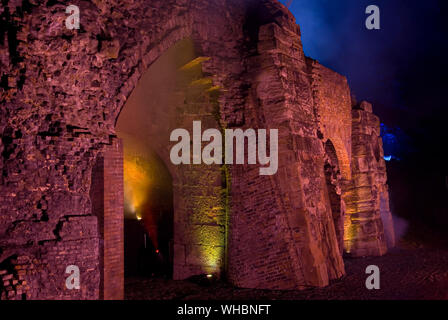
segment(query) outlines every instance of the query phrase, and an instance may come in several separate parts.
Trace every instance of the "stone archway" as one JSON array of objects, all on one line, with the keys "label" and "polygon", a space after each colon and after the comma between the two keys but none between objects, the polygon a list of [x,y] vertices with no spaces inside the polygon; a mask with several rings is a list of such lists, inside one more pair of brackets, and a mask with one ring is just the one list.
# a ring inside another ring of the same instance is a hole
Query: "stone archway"
[{"label": "stone archway", "polygon": [[341,195],[342,195],[342,178],[339,166],[339,159],[338,161],[336,150],[331,140],[327,140],[325,143],[325,152],[326,156],[324,168],[325,173],[325,177],[328,195],[328,199],[330,204],[336,234],[340,252],[342,255],[344,248],[344,223],[345,205]]},{"label": "stone archway", "polygon": [[[164,143],[151,147],[167,168],[173,180],[174,226],[174,279],[182,279],[195,274],[220,272],[225,264],[224,252],[228,251],[228,279],[237,286],[270,289],[298,289],[311,286],[324,286],[345,273],[334,233],[327,232],[332,220],[322,200],[324,152],[318,132],[319,127],[313,94],[317,72],[309,68],[302,47],[299,29],[292,14],[276,0],[207,0],[175,1],[155,0],[150,1],[78,1],[82,19],[80,30],[68,30],[63,24],[66,8],[61,2],[48,1],[45,6],[27,3],[24,8],[9,0],[8,10],[1,13],[7,25],[15,30],[1,47],[3,80],[0,95],[2,101],[0,131],[2,135],[1,180],[2,210],[0,229],[0,262],[5,261],[21,270],[40,270],[23,277],[30,287],[25,293],[28,299],[118,299],[123,297],[123,144],[117,137],[116,122],[124,106],[148,68],[180,41],[189,37],[195,45],[195,55],[181,71],[198,77],[184,84],[185,97],[176,127],[191,130],[192,120],[201,120],[204,128],[279,129],[279,163],[277,176],[259,177],[258,167],[244,166],[222,167],[186,166],[171,169]],[[67,265],[77,265],[82,276],[82,290],[69,290],[65,285]],[[344,147],[350,144],[349,130],[344,130]],[[345,129],[350,127],[350,113],[344,113],[348,118],[342,122]],[[364,155],[357,155],[356,164],[364,165]],[[330,121],[333,130],[340,127],[340,123]],[[329,97],[338,97],[329,86]],[[339,151],[338,141],[328,134]],[[333,104],[323,103],[331,112]],[[346,86],[339,76],[334,80]],[[340,114],[335,114],[335,119],[343,120]],[[137,142],[150,140],[144,137]]]},{"label": "stone archway", "polygon": [[[220,275],[224,268],[225,236],[225,211],[222,205],[224,201],[221,186],[222,175],[221,166],[189,165],[173,165],[170,159],[170,149],[175,143],[170,142],[170,133],[176,129],[184,128],[191,132],[193,121],[200,121],[209,128],[221,129],[216,117],[218,105],[215,100],[217,88],[214,87],[210,78],[205,77],[202,71],[202,63],[209,58],[197,56],[193,41],[187,38],[176,43],[162,54],[145,72],[118,117],[116,130],[124,145],[125,206],[136,213],[138,219],[142,219],[158,256],[172,254],[174,266],[173,277],[177,279],[184,279],[190,276],[201,274],[211,274]],[[151,198],[157,187],[164,186],[169,178],[172,178],[172,195],[171,202],[173,219],[167,223],[173,224],[172,236],[158,233],[161,229],[157,218],[148,212],[163,194]],[[161,170],[153,170],[157,165],[153,153],[157,155],[169,172],[169,177],[160,175]],[[145,175],[143,167],[147,167],[146,172],[155,172],[152,176]],[[173,240],[169,243],[160,243],[160,239]],[[134,174],[140,175],[139,179],[131,179]],[[136,165],[137,161],[144,164]]]}]

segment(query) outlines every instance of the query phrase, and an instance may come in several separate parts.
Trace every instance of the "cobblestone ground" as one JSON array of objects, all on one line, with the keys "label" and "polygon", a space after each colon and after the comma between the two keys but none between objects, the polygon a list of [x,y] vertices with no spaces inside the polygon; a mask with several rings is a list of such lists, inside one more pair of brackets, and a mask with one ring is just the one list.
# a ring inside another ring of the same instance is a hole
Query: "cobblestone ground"
[{"label": "cobblestone ground", "polygon": [[[126,299],[133,300],[163,300],[167,299],[182,300],[256,300],[260,299],[275,300],[337,300],[343,299],[352,300],[381,299],[390,300],[413,299],[448,299],[448,250],[442,249],[414,248],[401,248],[392,250],[385,256],[346,260],[345,262],[347,275],[342,279],[334,282],[326,288],[301,291],[271,291],[234,288],[224,282],[218,282],[210,286],[206,287],[187,281],[176,281],[158,278],[138,279],[126,279]],[[370,291],[366,289],[365,284],[366,277],[365,270],[368,265],[377,265],[381,272],[381,289]]]}]

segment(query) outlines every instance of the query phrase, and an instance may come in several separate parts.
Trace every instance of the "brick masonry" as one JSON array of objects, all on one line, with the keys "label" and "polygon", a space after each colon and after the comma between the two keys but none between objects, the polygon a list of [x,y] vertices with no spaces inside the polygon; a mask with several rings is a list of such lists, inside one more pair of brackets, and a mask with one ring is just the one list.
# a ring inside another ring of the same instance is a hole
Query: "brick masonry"
[{"label": "brick masonry", "polygon": [[124,210],[123,203],[123,148],[122,143],[118,138],[113,138],[110,145],[106,145],[102,152],[97,156],[96,163],[92,171],[92,179],[90,193],[92,204],[92,212],[98,219],[99,246],[100,252],[100,288],[101,294],[100,298],[107,300],[112,300],[123,299],[124,295],[124,245],[123,214]]},{"label": "brick masonry", "polygon": [[[0,290],[2,299],[120,299],[123,291],[122,248],[122,163],[116,127],[117,119],[146,70],[179,41],[189,39],[193,42],[196,56],[202,57],[200,78],[210,79],[197,104],[180,104],[179,128],[201,119],[208,127],[227,128],[279,129],[279,171],[272,177],[258,176],[258,166],[197,167],[169,168],[173,178],[175,214],[175,279],[206,272],[215,272],[239,287],[274,289],[300,289],[312,286],[323,286],[345,274],[341,247],[354,256],[383,254],[393,243],[393,225],[388,205],[387,180],[377,119],[368,103],[352,104],[346,79],[304,56],[299,28],[290,12],[276,0],[138,0],[72,1],[81,8],[81,30],[65,29],[65,5],[51,1],[37,5],[32,1],[10,1],[0,6],[0,169]],[[76,264],[81,270],[81,290],[67,290],[65,267]],[[166,153],[159,148],[160,156],[169,167]],[[329,140],[335,152],[326,148]],[[340,226],[341,218],[344,222],[343,233]],[[212,257],[212,264],[203,256]],[[340,197],[340,206],[334,201]]]}]

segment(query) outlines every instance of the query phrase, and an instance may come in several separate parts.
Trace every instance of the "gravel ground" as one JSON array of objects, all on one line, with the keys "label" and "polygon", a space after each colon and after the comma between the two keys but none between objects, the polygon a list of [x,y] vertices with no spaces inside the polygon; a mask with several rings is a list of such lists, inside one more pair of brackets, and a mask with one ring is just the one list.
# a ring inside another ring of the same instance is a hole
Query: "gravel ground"
[{"label": "gravel ground", "polygon": [[[444,249],[416,248],[396,248],[383,257],[373,257],[358,259],[351,259],[345,261],[347,275],[326,288],[301,291],[276,291],[245,289],[235,288],[223,282],[218,282],[206,287],[187,281],[177,281],[158,278],[132,278],[126,279],[125,295],[127,300],[164,300],[168,299],[179,300],[329,300],[365,300],[372,299],[381,300],[448,299],[448,250]],[[381,272],[381,290],[367,290],[365,286],[366,275],[365,270],[368,265],[377,265]]]}]

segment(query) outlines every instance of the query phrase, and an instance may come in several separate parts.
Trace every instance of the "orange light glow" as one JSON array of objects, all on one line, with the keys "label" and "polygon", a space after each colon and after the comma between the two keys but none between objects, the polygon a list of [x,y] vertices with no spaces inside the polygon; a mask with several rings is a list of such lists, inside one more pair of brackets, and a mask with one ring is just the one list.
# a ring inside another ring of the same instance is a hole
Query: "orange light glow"
[{"label": "orange light glow", "polygon": [[125,154],[124,165],[124,171],[125,193],[125,200],[134,210],[139,210],[144,203],[148,196],[148,194],[151,184],[147,174],[143,163],[139,162],[137,157],[128,157],[127,158]]},{"label": "orange light glow", "polygon": [[157,235],[157,228],[155,219],[154,219],[150,201],[154,186],[153,185],[154,171],[157,170],[148,158],[141,155],[133,150],[125,149],[124,162],[124,196],[126,206],[135,212],[135,218],[140,221],[143,221],[145,228],[150,234],[150,238],[154,246],[158,246]]}]

